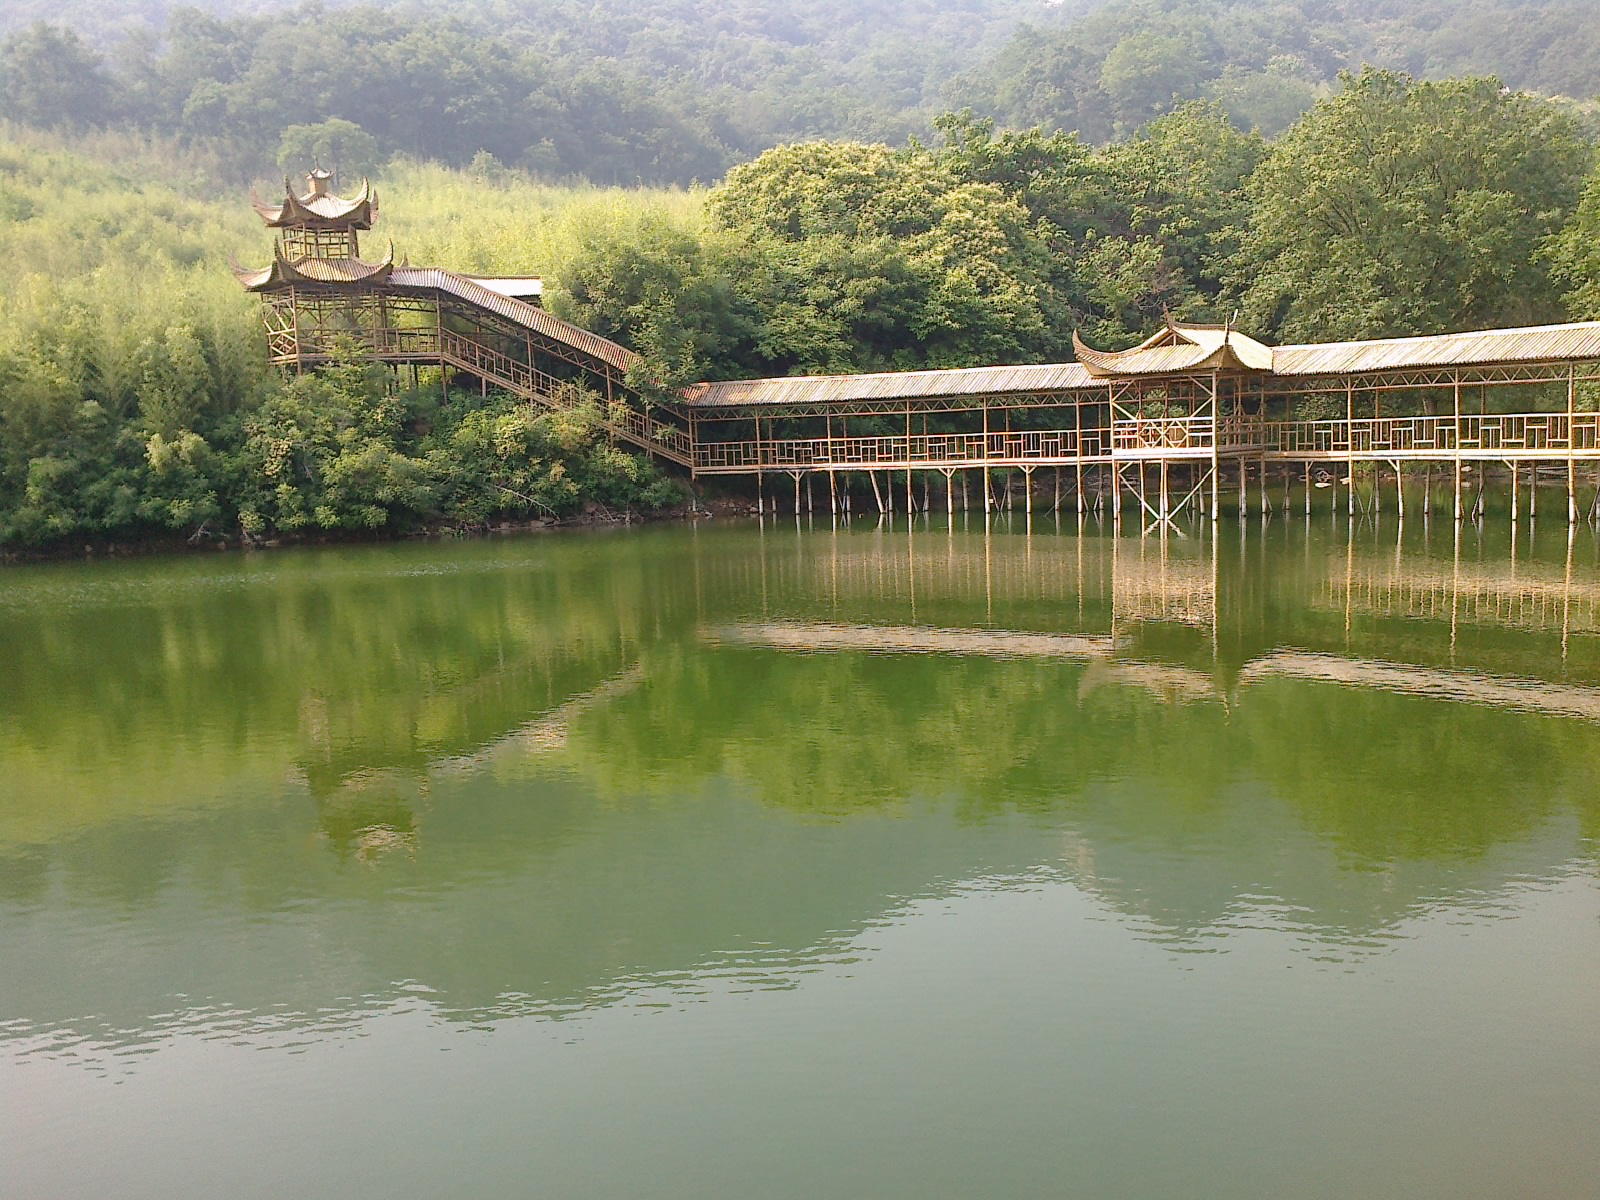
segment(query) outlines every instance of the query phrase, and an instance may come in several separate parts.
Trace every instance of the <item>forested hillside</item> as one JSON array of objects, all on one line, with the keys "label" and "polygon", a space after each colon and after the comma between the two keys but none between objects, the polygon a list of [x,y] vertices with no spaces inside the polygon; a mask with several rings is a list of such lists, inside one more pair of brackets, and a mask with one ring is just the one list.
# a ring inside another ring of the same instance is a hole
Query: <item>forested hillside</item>
[{"label": "forested hillside", "polygon": [[1005,127],[1076,131],[1092,144],[1118,140],[1185,99],[1216,100],[1239,128],[1274,136],[1337,84],[1338,72],[1368,63],[1428,78],[1492,74],[1512,88],[1588,101],[1600,94],[1600,0],[1267,0],[1062,0],[822,0],[799,6],[688,0],[462,0],[284,6],[224,0],[193,9],[155,0],[12,0],[0,9],[0,101],[8,118],[36,128],[114,127],[201,145],[223,181],[243,182],[317,144],[359,165],[402,154],[464,165],[480,153],[547,178],[582,178],[603,183],[710,181],[773,144],[819,137],[903,143],[909,136],[929,137],[938,113],[966,108]]},{"label": "forested hillside", "polygon": [[950,95],[1008,125],[1073,129],[1094,142],[1121,136],[1172,106],[1174,97],[1218,99],[1240,126],[1275,135],[1335,84],[1337,73],[1366,63],[1429,78],[1492,74],[1513,88],[1586,100],[1600,94],[1600,0],[1271,0],[1262,4],[1232,0],[1119,0],[1085,16],[1030,23],[1021,28],[997,56],[965,75]]}]

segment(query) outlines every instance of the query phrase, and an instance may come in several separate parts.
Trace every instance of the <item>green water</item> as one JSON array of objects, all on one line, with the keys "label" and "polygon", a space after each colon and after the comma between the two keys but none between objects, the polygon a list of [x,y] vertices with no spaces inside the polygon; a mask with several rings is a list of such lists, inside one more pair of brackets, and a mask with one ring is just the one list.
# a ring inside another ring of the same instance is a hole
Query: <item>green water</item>
[{"label": "green water", "polygon": [[0,1197],[1595,1197],[1600,1169],[1600,548],[1590,530],[1466,528],[1276,521],[1159,543],[1045,520],[983,528],[703,525],[500,541],[11,568],[0,583]]}]

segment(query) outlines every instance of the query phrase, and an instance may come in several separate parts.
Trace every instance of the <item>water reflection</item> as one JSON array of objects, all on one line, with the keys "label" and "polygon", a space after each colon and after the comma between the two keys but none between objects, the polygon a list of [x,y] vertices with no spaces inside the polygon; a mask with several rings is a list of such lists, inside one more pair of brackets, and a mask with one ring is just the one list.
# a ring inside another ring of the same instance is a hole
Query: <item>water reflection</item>
[{"label": "water reflection", "polygon": [[1103,536],[1092,526],[1052,533],[907,529],[679,528],[626,537],[282,555],[229,567],[186,561],[15,571],[0,579],[0,636],[17,665],[1,700],[0,1039],[36,1047],[147,1045],[181,1029],[276,1044],[426,995],[429,1010],[461,1022],[582,1012],[666,993],[683,1000],[727,982],[776,989],[862,953],[860,936],[926,898],[1038,879],[1067,882],[1161,945],[1217,950],[1244,928],[1287,930],[1317,953],[1376,953],[1421,915],[1493,909],[1515,885],[1592,870],[1600,760],[1600,580],[1594,544],[1502,548],[1396,539],[1393,530],[1277,527],[1165,542]]}]

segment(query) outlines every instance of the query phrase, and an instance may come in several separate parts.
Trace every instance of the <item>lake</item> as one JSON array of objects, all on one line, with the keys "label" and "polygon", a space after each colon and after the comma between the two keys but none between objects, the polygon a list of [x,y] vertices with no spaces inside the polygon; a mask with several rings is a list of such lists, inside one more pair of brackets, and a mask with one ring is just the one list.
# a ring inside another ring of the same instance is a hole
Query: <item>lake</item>
[{"label": "lake", "polygon": [[1592,529],[1541,528],[1280,518],[1142,539],[1070,519],[938,515],[914,525],[767,520],[451,542],[25,566],[0,570],[0,1197],[180,1197],[1594,1197],[1600,1162],[1600,546]]}]

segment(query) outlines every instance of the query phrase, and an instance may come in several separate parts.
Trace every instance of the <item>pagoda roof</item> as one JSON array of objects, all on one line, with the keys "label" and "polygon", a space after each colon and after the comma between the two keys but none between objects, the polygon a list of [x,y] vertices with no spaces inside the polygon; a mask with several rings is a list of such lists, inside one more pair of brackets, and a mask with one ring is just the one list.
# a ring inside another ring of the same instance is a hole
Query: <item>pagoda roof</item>
[{"label": "pagoda roof", "polygon": [[364,230],[371,229],[378,216],[378,196],[367,179],[363,179],[360,192],[352,197],[342,197],[325,190],[330,177],[327,172],[316,171],[307,177],[312,189],[304,194],[297,194],[288,178],[284,180],[285,196],[280,203],[270,204],[253,197],[252,205],[268,227],[349,228]]},{"label": "pagoda roof", "polygon": [[276,252],[272,266],[257,270],[233,267],[235,276],[247,291],[260,292],[298,284],[344,285],[386,282],[395,268],[395,250],[391,241],[384,259],[375,263],[352,258],[335,259],[306,257],[291,260]]},{"label": "pagoda roof", "polygon": [[1164,374],[1209,370],[1270,372],[1273,368],[1273,351],[1271,347],[1240,333],[1229,324],[1211,325],[1175,322],[1168,316],[1162,329],[1136,346],[1117,352],[1100,351],[1086,345],[1074,330],[1073,343],[1077,359],[1094,378]]}]

